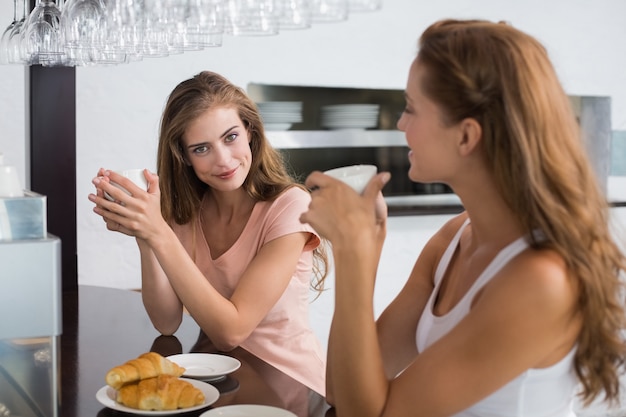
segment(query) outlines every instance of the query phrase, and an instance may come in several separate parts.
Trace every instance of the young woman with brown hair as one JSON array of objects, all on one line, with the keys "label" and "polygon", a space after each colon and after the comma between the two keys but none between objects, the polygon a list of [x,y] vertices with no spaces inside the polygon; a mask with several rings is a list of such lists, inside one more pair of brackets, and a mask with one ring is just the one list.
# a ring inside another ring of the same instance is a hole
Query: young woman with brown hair
[{"label": "young woman with brown hair", "polygon": [[[325,354],[308,322],[309,292],[312,277],[317,277],[313,284],[321,290],[326,273],[326,258],[317,233],[310,226],[299,223],[299,217],[311,201],[309,192],[289,176],[278,151],[272,148],[265,136],[263,125],[255,104],[243,91],[218,74],[204,71],[178,85],[171,93],[162,116],[158,152],[157,175],[144,171],[150,187],[146,193],[115,172],[102,169],[94,180],[98,192],[88,197],[96,204],[94,211],[105,219],[108,229],[136,237],[140,251],[142,270],[142,294],[145,307],[155,328],[163,334],[174,334],[182,319],[184,306],[216,347],[224,352],[240,346],[318,392],[324,394]],[[131,192],[130,196],[111,185],[110,181],[120,184]],[[116,203],[102,198],[105,192],[113,196]]]},{"label": "young woman with brown hair", "polygon": [[421,36],[417,57],[411,65],[406,90],[406,108],[398,123],[409,145],[410,179],[417,182],[440,182],[448,184],[460,198],[466,211],[451,219],[427,242],[400,294],[375,322],[372,301],[377,268],[385,233],[386,212],[376,209],[388,172],[374,177],[361,197],[340,182],[316,171],[305,182],[313,190],[311,208],[300,218],[330,240],[334,253],[336,301],[328,349],[327,395],[341,417],[400,416],[573,417],[572,404],[576,392],[587,402],[597,397],[616,401],[626,350],[622,333],[625,327],[623,290],[620,275],[626,268],[626,260],[610,234],[608,205],[587,159],[573,111],[544,47],[534,38],[508,25],[481,21],[442,21],[433,24]]}]

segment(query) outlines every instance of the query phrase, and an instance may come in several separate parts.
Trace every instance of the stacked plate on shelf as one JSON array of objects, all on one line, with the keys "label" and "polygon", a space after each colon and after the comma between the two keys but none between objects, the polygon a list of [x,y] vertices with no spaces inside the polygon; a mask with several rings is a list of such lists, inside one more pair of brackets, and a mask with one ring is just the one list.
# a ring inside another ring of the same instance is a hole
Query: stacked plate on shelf
[{"label": "stacked plate on shelf", "polygon": [[361,129],[375,128],[378,126],[379,110],[380,106],[377,104],[340,104],[338,105],[330,105],[322,106],[320,123],[322,127],[335,130],[344,129]]},{"label": "stacked plate on shelf", "polygon": [[287,130],[291,128],[292,124],[302,122],[302,102],[298,101],[270,101],[268,102],[260,102],[256,103],[265,126],[265,130]]}]

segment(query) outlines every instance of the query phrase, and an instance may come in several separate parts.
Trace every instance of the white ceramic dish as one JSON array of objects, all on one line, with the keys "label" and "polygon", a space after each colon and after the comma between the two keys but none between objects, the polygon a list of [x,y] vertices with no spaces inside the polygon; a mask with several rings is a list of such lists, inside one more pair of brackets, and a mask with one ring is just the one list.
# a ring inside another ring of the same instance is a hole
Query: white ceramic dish
[{"label": "white ceramic dish", "polygon": [[265,102],[256,102],[257,107],[265,109],[301,109],[303,104],[301,101],[269,101]]},{"label": "white ceramic dish", "polygon": [[103,405],[114,410],[138,415],[153,416],[159,416],[186,413],[207,407],[216,402],[219,398],[220,394],[218,390],[210,384],[192,379],[183,378],[200,390],[205,395],[205,402],[198,406],[175,410],[153,411],[136,409],[124,406],[116,401],[116,391],[111,387],[107,385],[98,390],[96,394],[96,399]]},{"label": "white ceramic dish", "polygon": [[265,129],[268,131],[285,131],[290,129],[292,125],[291,123],[265,123]]},{"label": "white ceramic dish", "polygon": [[240,361],[229,356],[217,354],[197,353],[187,353],[168,356],[167,358],[185,369],[184,377],[199,379],[206,381],[219,380],[238,369],[241,365]]},{"label": "white ceramic dish", "polygon": [[201,414],[200,417],[219,417],[217,416],[226,417],[297,417],[295,414],[287,410],[271,406],[257,405],[253,405],[233,405],[213,408]]}]

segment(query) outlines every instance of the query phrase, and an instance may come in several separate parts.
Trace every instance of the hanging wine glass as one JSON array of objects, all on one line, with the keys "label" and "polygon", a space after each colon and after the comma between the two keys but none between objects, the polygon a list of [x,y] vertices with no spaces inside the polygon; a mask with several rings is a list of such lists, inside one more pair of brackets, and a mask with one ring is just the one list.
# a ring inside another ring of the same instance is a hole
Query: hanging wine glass
[{"label": "hanging wine glass", "polygon": [[311,8],[309,0],[277,0],[276,6],[280,29],[307,29],[311,27]]},{"label": "hanging wine glass", "polygon": [[102,28],[104,16],[104,7],[101,0],[68,0],[64,7],[61,17],[61,24],[64,31],[64,36],[66,49],[70,63],[79,66],[88,65],[92,63],[92,53],[97,43],[97,35]]},{"label": "hanging wine glass", "polygon": [[222,35],[224,31],[225,7],[224,0],[189,0],[188,5],[188,11],[185,25],[188,39],[193,43],[197,44],[200,48],[209,47],[218,47],[222,45]]},{"label": "hanging wine glass", "polygon": [[188,0],[162,0],[163,8],[163,12],[160,18],[159,22],[164,31],[167,35],[167,39],[168,49],[170,54],[181,54],[189,50],[198,50],[203,49],[189,39],[186,29],[186,20],[188,12]]},{"label": "hanging wine glass", "polygon": [[144,37],[144,26],[145,4],[144,0],[107,0],[106,5],[109,29],[113,28],[117,33],[119,48],[125,52],[129,61],[139,61],[143,59],[142,48]]},{"label": "hanging wine glass", "polygon": [[[347,19],[349,12],[380,10],[382,0],[18,0],[14,0],[14,19],[0,36],[0,64],[13,63],[50,66],[63,65],[108,65],[140,60],[144,57],[161,57],[209,47],[221,46],[223,35],[248,36],[276,35],[283,29],[306,29],[313,23],[342,21]],[[30,11],[33,2],[36,6]]]},{"label": "hanging wine glass", "polygon": [[258,36],[277,35],[280,29],[276,9],[276,0],[226,0],[226,8],[224,32],[231,35],[238,36]]},{"label": "hanging wine glass", "polygon": [[311,0],[310,7],[311,5],[312,19],[313,23],[323,23],[344,21],[348,18],[349,12],[348,0]]},{"label": "hanging wine glass", "polygon": [[[14,19],[4,31],[0,40],[0,64],[6,64],[20,62],[19,55],[19,34],[26,18],[26,0],[14,0]],[[11,40],[17,35],[18,42],[14,42]]]},{"label": "hanging wine glass", "polygon": [[119,20],[120,16],[116,13],[117,5],[114,0],[68,0],[62,13],[61,23],[64,30],[65,43],[71,63],[78,66],[87,65],[114,65],[127,62],[128,58],[127,52],[122,47],[121,26]]},{"label": "hanging wine glass", "polygon": [[19,19],[17,15],[18,11],[18,4],[19,0],[14,0],[14,17],[12,21],[5,30],[2,35],[0,39],[0,64],[5,64],[9,63],[8,54],[8,46],[10,34],[16,25]]},{"label": "hanging wine glass", "polygon": [[224,9],[223,0],[186,0],[186,12],[181,16],[182,30],[178,28],[178,32],[182,34],[182,38],[185,51],[192,50],[201,50],[207,47],[216,47],[222,45],[222,40],[224,13]]},{"label": "hanging wine glass", "polygon": [[350,13],[355,12],[366,12],[375,11],[381,9],[382,5],[382,0],[348,0],[348,7]]},{"label": "hanging wine glass", "polygon": [[66,60],[65,45],[63,33],[60,27],[61,12],[55,2],[50,0],[39,0],[26,21],[24,31],[22,38],[23,45],[22,45],[27,64],[36,65],[42,65],[47,66],[62,65],[66,64]]},{"label": "hanging wine glass", "polygon": [[162,57],[169,56],[171,52],[168,43],[168,34],[166,28],[163,23],[166,15],[164,0],[145,0],[144,7],[143,27],[144,31],[143,41],[141,47],[141,52],[144,57]]}]

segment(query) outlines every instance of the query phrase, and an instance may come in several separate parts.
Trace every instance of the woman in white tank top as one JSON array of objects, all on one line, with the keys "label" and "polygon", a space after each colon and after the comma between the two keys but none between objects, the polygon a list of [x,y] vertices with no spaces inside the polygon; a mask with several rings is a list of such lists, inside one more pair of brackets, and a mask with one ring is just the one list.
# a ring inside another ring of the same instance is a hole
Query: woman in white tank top
[{"label": "woman in white tank top", "polygon": [[445,224],[424,247],[403,289],[376,321],[372,302],[378,264],[385,237],[386,211],[380,191],[389,179],[389,173],[379,173],[360,196],[340,182],[321,173],[311,173],[305,184],[314,190],[309,210],[300,217],[332,243],[335,268],[335,308],[328,347],[327,398],[341,417],[399,416],[570,417],[575,394],[588,402],[596,398],[612,401],[619,397],[618,369],[626,357],[626,349],[621,334],[626,321],[619,274],[626,269],[626,259],[610,235],[607,204],[585,154],[574,114],[543,46],[534,38],[504,23],[444,20],[431,25],[420,37],[419,52],[410,69],[406,90],[406,108],[397,124],[408,144],[411,181],[447,183],[460,198],[466,210]]}]

